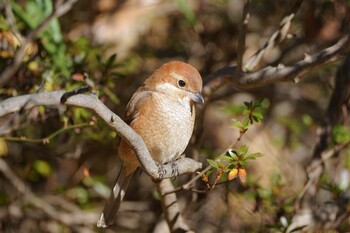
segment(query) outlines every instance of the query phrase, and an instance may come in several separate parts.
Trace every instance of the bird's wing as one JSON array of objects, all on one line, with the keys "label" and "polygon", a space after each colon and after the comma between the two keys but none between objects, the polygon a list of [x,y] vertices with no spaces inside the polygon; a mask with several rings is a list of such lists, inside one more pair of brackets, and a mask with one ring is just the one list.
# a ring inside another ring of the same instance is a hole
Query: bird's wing
[{"label": "bird's wing", "polygon": [[127,106],[126,117],[126,122],[129,124],[135,119],[140,112],[142,108],[140,107],[143,106],[148,100],[149,102],[152,96],[152,91],[150,91],[143,87],[140,87],[134,94],[129,102]]}]

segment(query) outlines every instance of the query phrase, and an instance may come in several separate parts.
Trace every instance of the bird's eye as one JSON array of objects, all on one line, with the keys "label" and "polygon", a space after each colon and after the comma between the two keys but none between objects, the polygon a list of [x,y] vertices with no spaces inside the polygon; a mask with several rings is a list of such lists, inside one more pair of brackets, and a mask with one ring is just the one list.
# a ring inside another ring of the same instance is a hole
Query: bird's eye
[{"label": "bird's eye", "polygon": [[180,80],[179,79],[178,84],[180,87],[184,87],[186,84],[186,82],[182,80]]}]

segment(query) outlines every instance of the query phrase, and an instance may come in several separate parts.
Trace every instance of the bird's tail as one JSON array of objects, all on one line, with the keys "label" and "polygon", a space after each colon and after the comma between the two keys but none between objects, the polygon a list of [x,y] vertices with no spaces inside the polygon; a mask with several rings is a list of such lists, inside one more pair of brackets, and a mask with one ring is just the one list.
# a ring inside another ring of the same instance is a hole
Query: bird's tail
[{"label": "bird's tail", "polygon": [[114,186],[108,201],[106,203],[103,210],[99,220],[98,219],[97,226],[100,227],[105,228],[113,224],[120,205],[123,199],[130,180],[131,180],[133,173],[129,174],[130,175],[125,175],[125,171],[124,165],[118,175],[117,180]]}]

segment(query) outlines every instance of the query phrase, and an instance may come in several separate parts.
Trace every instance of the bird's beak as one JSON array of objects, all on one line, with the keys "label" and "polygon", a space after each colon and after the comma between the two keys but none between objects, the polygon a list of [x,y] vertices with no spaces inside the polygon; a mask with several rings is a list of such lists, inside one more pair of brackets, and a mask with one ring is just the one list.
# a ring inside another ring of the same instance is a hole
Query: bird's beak
[{"label": "bird's beak", "polygon": [[196,93],[188,92],[189,93],[189,97],[195,102],[202,104],[204,104],[204,100],[203,95],[199,92]]}]

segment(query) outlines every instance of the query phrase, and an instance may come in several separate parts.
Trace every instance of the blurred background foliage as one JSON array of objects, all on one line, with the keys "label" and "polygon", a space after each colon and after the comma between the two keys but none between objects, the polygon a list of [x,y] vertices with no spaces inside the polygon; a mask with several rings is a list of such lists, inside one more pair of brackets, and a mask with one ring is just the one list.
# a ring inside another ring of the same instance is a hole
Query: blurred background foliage
[{"label": "blurred background foliage", "polygon": [[[111,109],[123,117],[126,104],[134,91],[160,65],[171,60],[183,60],[195,66],[204,77],[219,68],[236,62],[238,32],[243,1],[235,0],[178,0],[174,1],[158,0],[79,0],[66,15],[52,21],[36,40],[27,47],[23,63],[16,74],[0,91],[0,100],[15,96],[43,91],[68,90],[87,84],[97,91],[100,99]],[[206,163],[208,159],[215,159],[239,137],[241,128],[231,119],[240,119],[245,103],[255,99],[264,99],[264,118],[261,124],[250,127],[236,146],[236,152],[245,145],[249,146],[249,153],[261,153],[265,155],[247,163],[245,184],[232,177],[232,181],[222,182],[209,192],[204,193],[178,192],[179,201],[184,208],[184,217],[196,232],[286,232],[295,211],[295,202],[304,185],[307,178],[304,168],[311,156],[317,133],[317,128],[321,123],[333,88],[336,71],[342,62],[336,61],[306,74],[307,78],[297,83],[280,83],[249,91],[241,91],[226,85],[217,90],[216,97],[206,107],[202,140],[197,154],[190,145],[186,154]],[[121,209],[116,227],[103,231],[94,227],[120,166],[116,151],[116,134],[90,112],[84,109],[62,106],[44,106],[0,119],[0,156],[35,195],[60,211],[77,213],[71,219],[81,216],[84,228],[80,228],[73,224],[67,225],[44,214],[41,207],[28,204],[26,197],[11,186],[4,176],[0,174],[0,232],[116,232],[151,232],[159,222],[161,209],[151,181],[143,174],[133,181]],[[303,2],[291,28],[292,37],[268,52],[258,66],[291,64],[336,42],[350,20],[349,10],[350,2],[345,0],[311,0]],[[0,4],[0,71],[9,66],[23,38],[53,12],[55,0],[6,0]],[[250,17],[246,38],[245,59],[253,54],[276,29],[292,1],[251,0]],[[349,192],[350,148],[346,147],[334,158],[327,161],[327,169],[320,183],[320,201],[325,202],[336,201],[339,196]],[[350,142],[349,120],[345,125],[338,125],[333,131],[333,145]],[[350,224],[348,216],[332,232],[350,232]],[[173,180],[177,184],[183,183],[191,177],[185,176]],[[199,181],[199,188],[205,189],[205,182]],[[13,15],[8,15],[8,4]]]}]

